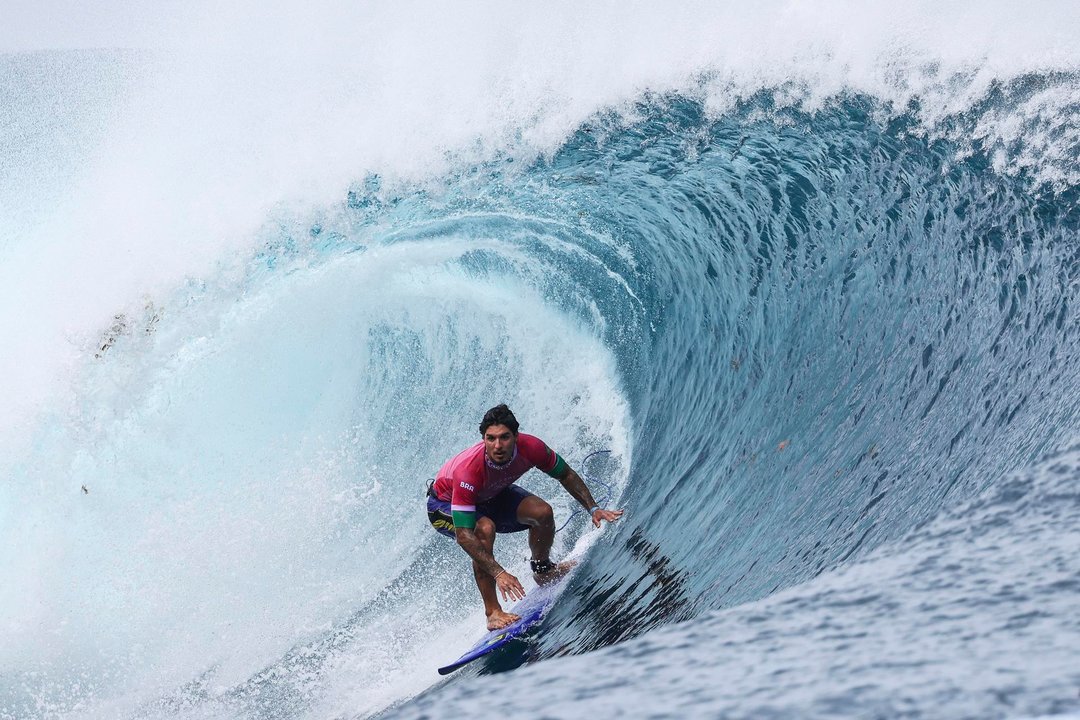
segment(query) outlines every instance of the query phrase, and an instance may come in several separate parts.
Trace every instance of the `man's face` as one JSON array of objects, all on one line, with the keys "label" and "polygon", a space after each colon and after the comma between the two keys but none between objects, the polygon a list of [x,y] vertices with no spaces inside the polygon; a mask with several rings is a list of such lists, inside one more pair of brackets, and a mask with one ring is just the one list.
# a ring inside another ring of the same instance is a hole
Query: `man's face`
[{"label": "man's face", "polygon": [[504,464],[512,458],[516,442],[516,437],[510,429],[503,425],[498,424],[487,427],[483,437],[486,455],[493,462],[500,465]]}]

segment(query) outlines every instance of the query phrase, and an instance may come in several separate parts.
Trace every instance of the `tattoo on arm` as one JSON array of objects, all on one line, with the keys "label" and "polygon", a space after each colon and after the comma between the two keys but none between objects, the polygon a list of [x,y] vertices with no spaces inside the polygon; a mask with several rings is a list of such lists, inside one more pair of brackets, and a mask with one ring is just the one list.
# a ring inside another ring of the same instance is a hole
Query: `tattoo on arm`
[{"label": "tattoo on arm", "polygon": [[495,559],[491,552],[486,549],[471,529],[463,528],[456,528],[455,533],[457,541],[464,551],[486,571],[493,576],[503,569]]},{"label": "tattoo on arm", "polygon": [[596,504],[593,497],[580,476],[572,468],[568,468],[566,474],[559,481],[567,491],[570,494],[587,509],[594,507]]}]

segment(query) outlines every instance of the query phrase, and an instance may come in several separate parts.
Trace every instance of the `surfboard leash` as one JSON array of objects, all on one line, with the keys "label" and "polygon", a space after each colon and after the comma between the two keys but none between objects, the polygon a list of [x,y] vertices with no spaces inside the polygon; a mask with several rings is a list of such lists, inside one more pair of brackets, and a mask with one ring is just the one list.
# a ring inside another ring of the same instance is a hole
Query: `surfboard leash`
[{"label": "surfboard leash", "polygon": [[[603,507],[613,495],[613,490],[609,484],[597,479],[590,479],[585,469],[588,460],[594,456],[612,452],[608,449],[602,449],[590,453],[584,457],[581,463],[583,478],[589,487],[600,486],[606,493],[601,499],[597,500],[597,505]],[[561,526],[556,529],[555,533],[561,532],[573,519],[578,514],[585,512],[585,509],[580,507],[571,513]]]}]

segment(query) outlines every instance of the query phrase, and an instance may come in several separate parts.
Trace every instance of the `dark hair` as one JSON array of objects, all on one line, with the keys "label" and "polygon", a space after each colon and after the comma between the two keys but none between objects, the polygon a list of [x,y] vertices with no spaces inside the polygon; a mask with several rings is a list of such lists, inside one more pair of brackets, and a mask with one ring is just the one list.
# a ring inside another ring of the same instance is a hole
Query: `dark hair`
[{"label": "dark hair", "polygon": [[518,433],[519,424],[514,415],[506,404],[500,404],[488,410],[485,414],[479,427],[480,434],[484,435],[486,430],[491,426],[496,425],[504,425],[516,436]]}]

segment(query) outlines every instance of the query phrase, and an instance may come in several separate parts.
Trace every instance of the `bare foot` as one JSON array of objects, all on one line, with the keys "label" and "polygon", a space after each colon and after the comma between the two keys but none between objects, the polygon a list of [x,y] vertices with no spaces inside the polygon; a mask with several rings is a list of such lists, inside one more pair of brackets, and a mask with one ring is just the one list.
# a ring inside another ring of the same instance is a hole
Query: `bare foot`
[{"label": "bare foot", "polygon": [[505,628],[520,620],[520,616],[515,614],[506,612],[500,609],[493,612],[487,615],[487,627],[489,631]]},{"label": "bare foot", "polygon": [[559,579],[567,574],[572,568],[576,566],[577,562],[572,560],[567,560],[557,563],[553,569],[541,575],[534,573],[534,578],[538,586],[543,586]]}]

